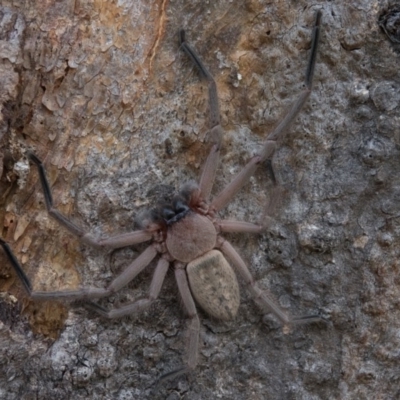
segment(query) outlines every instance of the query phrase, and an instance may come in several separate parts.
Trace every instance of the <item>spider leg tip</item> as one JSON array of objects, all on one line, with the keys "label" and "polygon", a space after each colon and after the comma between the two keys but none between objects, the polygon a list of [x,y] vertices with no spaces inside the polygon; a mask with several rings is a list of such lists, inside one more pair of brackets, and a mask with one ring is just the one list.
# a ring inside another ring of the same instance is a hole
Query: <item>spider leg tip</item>
[{"label": "spider leg tip", "polygon": [[179,38],[180,44],[181,46],[184,42],[185,44],[185,31],[182,27],[179,31]]},{"label": "spider leg tip", "polygon": [[173,379],[187,373],[188,372],[188,368],[186,367],[182,367],[164,374],[162,375],[154,382],[153,387],[156,387],[166,381],[169,380]]},{"label": "spider leg tip", "polygon": [[42,164],[41,160],[32,152],[30,151],[29,150],[26,154],[29,160],[35,164],[39,166],[40,165]]}]

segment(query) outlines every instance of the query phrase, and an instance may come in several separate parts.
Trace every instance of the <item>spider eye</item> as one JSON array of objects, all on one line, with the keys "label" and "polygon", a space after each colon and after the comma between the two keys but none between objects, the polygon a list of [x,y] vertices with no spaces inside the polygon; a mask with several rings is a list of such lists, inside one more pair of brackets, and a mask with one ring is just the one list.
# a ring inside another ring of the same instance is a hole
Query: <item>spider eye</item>
[{"label": "spider eye", "polygon": [[182,201],[181,200],[177,200],[174,204],[174,209],[175,207],[176,214],[184,213],[188,211],[189,209],[188,205]]},{"label": "spider eye", "polygon": [[161,218],[165,221],[168,226],[180,220],[185,217],[190,210],[189,206],[186,203],[183,199],[178,197],[172,200],[172,204],[162,206],[160,209],[160,214]]},{"label": "spider eye", "polygon": [[171,220],[175,215],[176,213],[172,209],[168,208],[164,208],[162,211],[162,217],[167,221]]}]

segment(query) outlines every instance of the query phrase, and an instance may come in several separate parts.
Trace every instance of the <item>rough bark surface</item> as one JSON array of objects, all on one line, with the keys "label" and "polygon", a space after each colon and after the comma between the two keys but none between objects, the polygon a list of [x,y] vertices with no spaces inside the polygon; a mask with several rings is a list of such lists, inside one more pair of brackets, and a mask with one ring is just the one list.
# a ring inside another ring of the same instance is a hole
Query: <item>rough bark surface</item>
[{"label": "rough bark surface", "polygon": [[[222,188],[257,150],[269,131],[302,89],[315,10],[323,10],[323,25],[313,93],[274,156],[274,166],[278,180],[286,189],[286,198],[275,216],[276,224],[264,235],[227,235],[249,265],[260,286],[271,290],[280,304],[299,316],[320,310],[331,322],[330,326],[314,324],[283,331],[272,317],[262,315],[242,286],[242,302],[235,322],[219,324],[202,313],[200,363],[193,373],[155,387],[154,382],[161,375],[180,366],[185,352],[186,323],[172,272],[168,275],[159,299],[151,310],[134,319],[105,320],[78,306],[52,302],[32,303],[0,250],[0,399],[331,399],[396,399],[400,397],[400,112],[400,5],[385,0],[321,1],[274,1],[94,0],[33,2],[2,0],[0,8],[0,235],[8,242],[36,287],[50,290],[87,284],[103,286],[145,248],[140,246],[104,253],[84,246],[47,216],[36,169],[26,161],[25,152],[30,148],[44,161],[58,208],[90,232],[103,236],[134,230],[134,216],[189,180],[197,178],[208,151],[207,89],[185,55],[178,50],[177,32],[181,27],[217,80],[224,133],[222,161],[214,192]],[[261,169],[222,214],[240,220],[257,221],[272,185],[268,172]],[[153,263],[125,290],[101,303],[107,308],[145,295],[154,267]]]}]

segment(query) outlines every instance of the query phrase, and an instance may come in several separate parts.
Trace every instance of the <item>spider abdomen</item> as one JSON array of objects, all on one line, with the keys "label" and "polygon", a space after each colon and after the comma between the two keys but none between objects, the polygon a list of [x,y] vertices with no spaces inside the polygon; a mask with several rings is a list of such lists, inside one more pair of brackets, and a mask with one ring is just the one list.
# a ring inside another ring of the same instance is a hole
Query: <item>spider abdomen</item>
[{"label": "spider abdomen", "polygon": [[222,254],[217,250],[212,250],[189,263],[186,268],[191,291],[195,299],[198,303],[209,315],[221,320],[231,320],[236,316],[240,302],[240,296],[238,282],[234,271]]},{"label": "spider abdomen", "polygon": [[166,240],[166,245],[169,252],[172,257],[177,260],[186,263],[191,261],[204,254],[215,247],[217,235],[214,225],[208,217],[192,212],[190,212],[183,218],[169,227]]}]

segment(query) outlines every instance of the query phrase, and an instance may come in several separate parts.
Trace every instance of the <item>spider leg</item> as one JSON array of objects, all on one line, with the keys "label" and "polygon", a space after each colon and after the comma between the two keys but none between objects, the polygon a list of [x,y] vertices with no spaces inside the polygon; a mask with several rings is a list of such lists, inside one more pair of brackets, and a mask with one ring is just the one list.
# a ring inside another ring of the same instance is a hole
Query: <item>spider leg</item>
[{"label": "spider leg", "polygon": [[243,221],[231,220],[223,220],[218,222],[219,227],[221,232],[232,233],[258,233],[262,232],[263,228],[262,226],[252,223]]},{"label": "spider leg", "polygon": [[211,192],[215,177],[217,167],[218,167],[221,144],[222,136],[223,132],[220,123],[219,100],[218,99],[217,87],[214,78],[205,66],[193,48],[191,48],[185,40],[185,34],[184,30],[180,30],[180,47],[190,58],[199,71],[201,78],[206,80],[208,84],[210,115],[210,137],[213,144],[207,159],[203,167],[199,185],[200,192],[204,200],[208,200]]},{"label": "spider leg", "polygon": [[189,335],[188,352],[186,366],[167,373],[161,376],[154,384],[157,385],[168,380],[171,380],[179,376],[187,373],[194,369],[197,364],[200,327],[200,322],[192,295],[190,289],[184,265],[180,263],[175,263],[175,275],[179,291],[190,320],[188,329]]},{"label": "spider leg", "polygon": [[158,381],[158,383],[175,378],[192,370],[197,366],[199,338],[200,328],[200,322],[192,295],[190,290],[188,281],[184,267],[181,263],[175,263],[175,275],[179,291],[190,320],[188,329],[189,335],[188,352],[186,366],[163,375]]},{"label": "spider leg", "polygon": [[316,19],[313,31],[310,57],[306,73],[305,82],[305,88],[276,128],[269,134],[259,155],[253,157],[228,185],[218,194],[212,202],[210,207],[216,211],[218,211],[225,207],[254,173],[258,166],[266,160],[271,158],[275,150],[276,146],[278,140],[282,140],[291,124],[295,119],[311,93],[312,87],[312,83],[315,67],[318,46],[322,13],[319,10],[316,15]]},{"label": "spider leg", "polygon": [[28,295],[33,299],[39,299],[46,300],[53,299],[68,300],[91,299],[101,298],[109,295],[125,286],[139,274],[154,258],[158,254],[154,247],[155,246],[150,246],[145,250],[119,275],[105,288],[86,287],[74,290],[44,291],[35,291],[28,277],[7,243],[4,240],[0,239],[0,243],[10,262],[13,268],[20,279]]},{"label": "spider leg", "polygon": [[108,318],[118,318],[127,315],[137,314],[147,309],[157,298],[159,294],[169,266],[169,262],[161,257],[154,272],[148,295],[146,298],[137,300],[133,302],[124,305],[120,307],[107,310],[94,302],[87,302],[84,306],[98,313],[102,316]]},{"label": "spider leg", "polygon": [[267,203],[259,220],[258,224],[251,223],[243,221],[231,220],[222,220],[218,222],[219,227],[221,232],[235,233],[260,233],[264,231],[273,223],[274,219],[268,215],[274,215],[277,208],[280,204],[282,198],[283,190],[282,186],[275,186],[273,189],[268,202]]},{"label": "spider leg", "polygon": [[223,254],[232,262],[243,281],[248,288],[249,292],[253,296],[255,303],[265,310],[271,311],[284,325],[293,324],[298,324],[325,321],[320,315],[313,315],[298,317],[291,317],[279,306],[268,291],[260,289],[243,260],[229,242],[224,241],[220,247]]},{"label": "spider leg", "polygon": [[151,234],[144,230],[135,231],[115,236],[110,238],[100,239],[95,238],[90,234],[85,232],[75,224],[67,219],[61,212],[54,207],[50,186],[46,175],[44,166],[38,157],[32,153],[28,153],[28,159],[37,166],[42,187],[47,210],[50,216],[63,226],[70,232],[79,238],[85,243],[97,247],[105,247],[118,248],[140,243],[150,240],[153,236]]}]

